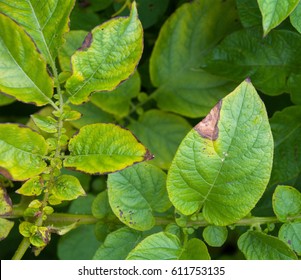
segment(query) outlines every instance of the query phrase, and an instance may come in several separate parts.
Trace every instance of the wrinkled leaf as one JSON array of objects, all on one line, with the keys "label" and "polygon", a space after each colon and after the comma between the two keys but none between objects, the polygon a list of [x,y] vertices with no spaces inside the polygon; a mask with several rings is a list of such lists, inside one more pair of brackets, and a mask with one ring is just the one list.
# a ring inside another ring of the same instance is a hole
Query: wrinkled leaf
[{"label": "wrinkled leaf", "polygon": [[198,0],[191,3],[183,4],[163,25],[151,56],[150,63],[150,75],[153,85],[158,88],[155,97],[161,109],[178,113],[190,117],[198,117],[206,115],[212,106],[229,91],[233,89],[234,85],[226,80],[212,75],[198,68],[203,60],[203,56],[226,35],[237,28],[237,13],[235,9],[235,1],[205,0]]},{"label": "wrinkled leaf", "polygon": [[49,103],[53,92],[53,82],[46,69],[46,63],[39,52],[31,39],[20,26],[16,24],[13,20],[2,14],[0,14],[0,54],[1,58],[0,63],[0,92],[10,95],[23,102],[36,104],[38,106],[44,105]]},{"label": "wrinkled leaf", "polygon": [[288,217],[297,215],[301,213],[301,193],[296,189],[292,187],[288,186],[277,186],[277,187],[273,195],[273,209],[276,215],[279,220],[284,222],[286,221]]},{"label": "wrinkled leaf", "polygon": [[143,32],[141,24],[138,18],[135,2],[133,2],[130,16],[123,18],[121,17],[108,21],[92,30],[87,36],[83,44],[81,49],[76,52],[72,57],[72,75],[67,81],[66,85],[69,95],[69,100],[74,104],[80,104],[86,101],[91,92],[99,91],[112,90],[116,88],[119,83],[127,79],[134,71],[139,61],[142,54],[143,44]]},{"label": "wrinkled leaf", "polygon": [[283,20],[289,16],[289,15],[299,3],[299,0],[287,0],[283,1],[275,0],[257,0],[262,16],[262,22],[264,34],[265,37],[269,32],[271,30],[280,24]]},{"label": "wrinkled leaf", "polygon": [[28,128],[15,124],[0,124],[0,173],[12,180],[25,180],[41,173],[46,166],[43,156],[45,156],[47,152],[47,145],[45,140],[42,136]]},{"label": "wrinkled leaf", "polygon": [[37,127],[42,130],[48,133],[56,133],[57,131],[57,125],[58,127],[57,121],[53,118],[49,116],[44,116],[36,114],[37,115],[31,115],[31,117]]},{"label": "wrinkled leaf", "polygon": [[295,222],[283,224],[280,229],[278,235],[280,240],[284,241],[287,244],[300,256],[301,254],[301,222],[299,221],[300,222]]},{"label": "wrinkled leaf", "polygon": [[6,219],[0,218],[0,241],[1,241],[6,238],[9,234],[14,225],[14,222]]},{"label": "wrinkled leaf", "polygon": [[203,237],[207,244],[213,247],[220,247],[224,244],[226,240],[228,235],[228,231],[226,227],[216,226],[212,226],[210,225],[205,228],[203,232]]},{"label": "wrinkled leaf", "polygon": [[248,260],[296,260],[297,258],[293,251],[282,241],[275,237],[267,235],[261,232],[249,231],[240,236],[238,242],[238,246]]},{"label": "wrinkled leaf", "polygon": [[42,193],[43,187],[41,179],[39,176],[35,176],[37,177],[34,177],[25,182],[16,192],[16,193],[27,196],[38,196]]},{"label": "wrinkled leaf", "polygon": [[183,118],[170,113],[163,112],[158,110],[149,110],[144,114],[140,117],[138,121],[134,121],[134,120],[130,123],[129,128],[149,149],[151,153],[155,155],[154,161],[150,162],[164,169],[168,169],[179,145],[183,138],[188,133],[192,126]]},{"label": "wrinkled leaf", "polygon": [[0,186],[0,216],[2,215],[6,215],[10,213],[11,212],[13,208],[12,207],[12,202],[10,198],[7,193],[6,189]]},{"label": "wrinkled leaf", "polygon": [[70,13],[74,5],[75,0],[49,0],[45,1],[35,0],[18,0],[14,1],[6,0],[0,0],[0,11],[6,14],[11,18],[20,24],[33,39],[40,51],[48,61],[52,61],[56,58],[58,50],[64,41],[63,34],[69,31],[68,22]]},{"label": "wrinkled leaf", "polygon": [[170,199],[176,208],[185,215],[190,215],[202,209],[204,217],[209,223],[222,226],[230,224],[246,216],[254,207],[264,192],[270,177],[273,155],[273,140],[265,108],[256,91],[250,82],[244,82],[217,104],[203,121],[198,124],[189,132],[180,145],[169,171],[167,181],[167,187]]},{"label": "wrinkled leaf", "polygon": [[91,174],[101,174],[114,172],[125,168],[136,163],[146,160],[151,159],[152,157],[144,146],[138,142],[131,132],[113,124],[94,124],[90,125],[87,125],[81,128],[78,134],[71,139],[68,146],[71,154],[65,157],[64,164],[65,167],[74,168],[79,171],[85,172]]},{"label": "wrinkled leaf", "polygon": [[141,163],[128,168],[120,172],[111,174],[108,177],[108,191],[109,201],[113,211],[120,220],[128,226],[137,230],[143,230],[143,231],[151,229],[155,224],[154,212],[165,212],[171,205],[167,195],[166,186],[166,174],[159,168],[149,164]]}]

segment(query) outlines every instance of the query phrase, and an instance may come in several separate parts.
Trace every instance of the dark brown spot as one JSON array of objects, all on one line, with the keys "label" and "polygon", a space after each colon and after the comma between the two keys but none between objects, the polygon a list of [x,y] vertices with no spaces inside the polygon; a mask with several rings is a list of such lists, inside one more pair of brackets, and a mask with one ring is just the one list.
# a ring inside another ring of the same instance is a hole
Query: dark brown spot
[{"label": "dark brown spot", "polygon": [[211,110],[207,116],[193,128],[203,137],[212,140],[216,140],[218,137],[219,130],[218,129],[218,123],[220,116],[220,111],[222,103],[221,99]]},{"label": "dark brown spot", "polygon": [[9,171],[2,167],[0,167],[0,174],[1,174],[5,177],[10,180],[13,180],[13,178],[11,174],[10,175]]},{"label": "dark brown spot", "polygon": [[151,151],[147,150],[144,156],[144,160],[148,161],[146,160],[152,160],[154,157],[154,155],[149,152]]},{"label": "dark brown spot", "polygon": [[90,46],[92,42],[92,34],[90,31],[87,36],[86,36],[84,41],[82,45],[79,49],[79,51],[82,51],[90,47]]}]

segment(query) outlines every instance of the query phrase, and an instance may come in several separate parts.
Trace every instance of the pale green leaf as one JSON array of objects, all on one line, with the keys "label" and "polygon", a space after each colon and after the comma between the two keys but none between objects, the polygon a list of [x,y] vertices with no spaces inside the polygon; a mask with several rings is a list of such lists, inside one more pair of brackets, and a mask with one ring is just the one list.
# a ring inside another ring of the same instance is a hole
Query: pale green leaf
[{"label": "pale green leaf", "polygon": [[6,219],[0,218],[0,241],[1,241],[6,238],[9,234],[14,225],[14,222]]},{"label": "pale green leaf", "polygon": [[47,153],[47,144],[45,140],[42,136],[28,128],[15,124],[0,124],[0,172],[6,177],[13,180],[25,180],[41,173],[46,168],[46,164],[43,158]]},{"label": "pale green leaf", "polygon": [[0,216],[2,215],[6,215],[12,212],[13,208],[12,207],[12,202],[10,198],[7,193],[6,189],[0,186]]},{"label": "pale green leaf", "polygon": [[129,128],[149,149],[151,153],[155,155],[154,161],[150,162],[164,169],[168,169],[175,154],[178,147],[182,140],[189,131],[191,129],[191,125],[183,118],[170,113],[163,112],[158,110],[150,110],[140,116],[138,121],[132,120],[129,126]]},{"label": "pale green leaf", "polygon": [[58,127],[57,121],[53,118],[49,116],[44,116],[36,114],[35,115],[31,115],[31,117],[36,126],[40,129],[48,133],[56,133],[57,131],[57,125]]},{"label": "pale green leaf", "polygon": [[126,117],[129,113],[131,103],[131,99],[137,96],[140,90],[140,77],[137,70],[134,75],[124,82],[114,90],[110,92],[97,92],[91,96],[92,103],[96,105],[100,108],[106,112],[113,114],[119,117]]},{"label": "pale green leaf", "polygon": [[301,32],[301,4],[299,1],[299,3],[291,14],[290,17],[290,21],[291,23],[300,34]]},{"label": "pale green leaf", "polygon": [[288,17],[298,4],[300,0],[257,0],[262,16],[262,23],[264,34],[265,37],[271,30],[277,26]]},{"label": "pale green leaf", "polygon": [[95,28],[87,36],[83,44],[81,49],[76,52],[72,57],[72,76],[67,80],[66,87],[69,94],[69,100],[74,104],[80,104],[86,101],[91,92],[100,91],[107,91],[115,89],[120,83],[128,78],[134,71],[139,61],[142,54],[143,44],[143,32],[141,24],[138,18],[136,5],[133,1],[130,17],[121,17],[110,20]]},{"label": "pale green leaf", "polygon": [[234,88],[233,84],[223,78],[214,76],[198,68],[202,64],[204,55],[225,36],[237,28],[237,14],[234,0],[225,1],[215,0],[197,0],[190,3],[184,4],[166,21],[161,29],[150,60],[150,75],[153,85],[158,88],[155,95],[158,105],[162,109],[178,113],[190,117],[198,117],[206,115],[214,104],[228,92]]},{"label": "pale green leaf", "polygon": [[42,192],[43,184],[41,179],[39,176],[35,176],[37,177],[34,177],[25,182],[16,192],[16,193],[27,196],[39,196]]},{"label": "pale green leaf", "polygon": [[275,237],[267,235],[261,232],[249,231],[240,236],[238,242],[238,246],[248,260],[296,260],[297,258],[293,251],[282,241]]},{"label": "pale green leaf", "polygon": [[287,244],[300,256],[301,254],[301,222],[299,221],[300,222],[295,222],[283,224],[280,229],[278,235],[280,240],[284,241]]},{"label": "pale green leaf", "polygon": [[28,103],[33,103],[39,106],[44,105],[51,102],[50,98],[52,97],[53,91],[53,82],[46,69],[46,62],[36,48],[35,44],[22,28],[15,22],[3,14],[0,14],[0,87],[0,92],[2,92],[12,96],[21,101]]},{"label": "pale green leaf", "polygon": [[9,96],[7,96],[3,94],[0,93],[0,106],[2,106],[10,104],[14,102],[15,100],[15,99]]},{"label": "pale green leaf", "polygon": [[180,257],[181,260],[210,260],[211,258],[208,252],[208,250],[204,242],[199,239],[195,238],[191,238],[187,243]]},{"label": "pale green leaf", "polygon": [[278,219],[285,222],[290,216],[294,216],[300,214],[301,212],[301,193],[296,189],[292,187],[288,186],[277,186],[277,187],[273,195],[273,209]]},{"label": "pale green leaf", "polygon": [[108,177],[108,191],[109,201],[113,211],[120,220],[128,226],[137,230],[150,230],[155,224],[154,212],[165,212],[171,205],[167,195],[166,186],[166,174],[159,168],[149,164],[141,163],[128,168],[120,172],[111,174]]},{"label": "pale green leaf", "polygon": [[137,140],[131,132],[116,125],[112,124],[93,124],[84,126],[80,129],[78,134],[71,139],[68,146],[70,153],[64,160],[64,167],[74,168],[79,171],[85,172],[91,174],[101,174],[114,172],[125,168],[135,163],[150,159],[153,158],[152,157],[146,148],[140,143]]},{"label": "pale green leaf", "polygon": [[213,247],[220,247],[224,244],[226,240],[228,235],[228,231],[226,227],[216,226],[215,226],[210,225],[206,227],[203,232],[203,237],[207,244]]},{"label": "pale green leaf", "polygon": [[141,233],[128,228],[122,228],[109,234],[102,245],[98,248],[93,258],[95,260],[124,260],[127,256],[130,251],[141,241],[142,237]]},{"label": "pale green leaf", "polygon": [[251,83],[247,81],[243,83],[215,106],[203,121],[198,124],[189,132],[180,145],[169,171],[167,181],[167,188],[171,201],[178,210],[186,215],[190,215],[202,209],[204,217],[209,223],[222,226],[230,224],[246,216],[254,207],[264,192],[270,177],[273,155],[273,140],[265,107]]},{"label": "pale green leaf", "polygon": [[301,171],[301,149],[300,145],[301,141],[301,106],[290,106],[292,107],[287,107],[281,111],[276,112],[270,120],[271,127],[275,143],[274,159],[272,172],[271,179],[271,184],[277,184],[285,182],[294,178],[298,176]]},{"label": "pale green leaf", "polygon": [[45,1],[35,0],[17,0],[13,1],[7,0],[0,0],[0,11],[8,16],[20,24],[33,39],[41,53],[42,53],[48,62],[52,61],[56,58],[58,50],[64,42],[63,34],[69,31],[68,25],[70,13],[74,5],[75,0],[49,0]]}]

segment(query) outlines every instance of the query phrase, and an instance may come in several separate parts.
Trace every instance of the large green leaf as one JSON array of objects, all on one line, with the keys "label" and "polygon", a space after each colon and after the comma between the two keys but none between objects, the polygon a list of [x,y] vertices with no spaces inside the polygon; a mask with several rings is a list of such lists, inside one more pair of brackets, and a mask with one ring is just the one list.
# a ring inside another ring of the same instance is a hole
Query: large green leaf
[{"label": "large green leaf", "polygon": [[234,21],[237,17],[234,0],[227,1],[213,0],[196,0],[191,3],[187,3],[183,5],[166,21],[161,30],[153,51],[150,62],[150,73],[152,82],[154,86],[158,87],[155,97],[161,109],[179,113],[186,116],[193,117],[198,117],[206,115],[214,104],[229,91],[235,87],[226,80],[212,75],[198,68],[202,62],[204,54],[226,35],[235,29],[237,25]]},{"label": "large green leaf", "polygon": [[68,23],[70,13],[74,5],[75,0],[49,0],[45,1],[35,0],[17,0],[13,1],[7,0],[0,0],[0,11],[19,23],[34,40],[39,50],[44,56],[48,62],[52,61],[56,58],[58,50],[64,41],[63,35],[69,30]]},{"label": "large green leaf", "polygon": [[185,215],[189,215],[202,209],[205,219],[210,223],[217,225],[228,225],[242,218],[252,210],[264,192],[270,176],[273,154],[273,140],[265,107],[251,83],[246,81],[216,105],[202,122],[196,125],[194,129],[189,132],[180,145],[169,171],[167,181],[167,187],[170,198],[175,207]]},{"label": "large green leaf", "polygon": [[191,128],[191,125],[183,118],[170,113],[163,112],[158,110],[150,110],[141,116],[140,116],[138,121],[132,120],[129,126],[130,130],[150,149],[151,153],[155,155],[154,159],[151,163],[155,164],[161,168],[168,169],[179,145],[181,141]]},{"label": "large green leaf", "polygon": [[283,224],[280,229],[278,235],[280,240],[284,241],[287,244],[300,256],[301,254],[301,223],[299,220],[298,222],[294,222]]},{"label": "large green leaf", "polygon": [[78,134],[71,139],[68,146],[70,153],[64,160],[64,167],[74,168],[79,171],[85,172],[91,174],[101,174],[114,172],[125,168],[136,163],[146,160],[151,159],[152,157],[146,148],[140,143],[137,140],[131,132],[116,125],[112,124],[93,124],[84,126],[80,129]]},{"label": "large green leaf", "polygon": [[289,246],[282,241],[275,237],[259,232],[253,231],[249,231],[240,236],[238,242],[238,246],[248,260],[293,260],[297,259],[297,258],[293,251],[289,247]]},{"label": "large green leaf", "polygon": [[248,77],[250,77],[255,87],[266,94],[273,95],[277,95],[286,92],[299,95],[299,91],[301,80],[300,72],[301,66],[301,35],[287,30],[274,30],[267,37],[263,38],[259,28],[253,28],[249,29],[244,29],[233,33],[224,39],[219,46],[214,49],[208,55],[204,65],[204,69],[214,74],[236,81],[240,81]]},{"label": "large green leaf", "polygon": [[75,104],[80,104],[86,101],[91,92],[97,91],[114,90],[122,81],[127,79],[134,71],[141,57],[143,48],[143,32],[141,24],[138,18],[135,1],[133,2],[130,16],[125,18],[121,17],[108,21],[92,30],[87,36],[83,44],[81,49],[76,52],[72,57],[72,76],[67,80],[66,87],[69,94],[69,100]]},{"label": "large green leaf", "polygon": [[267,35],[269,32],[271,30],[280,24],[283,20],[289,16],[289,15],[294,9],[298,4],[300,0],[287,0],[283,1],[275,0],[257,0],[262,16],[262,23],[263,27],[264,35]]},{"label": "large green leaf", "polygon": [[245,28],[253,27],[254,26],[261,25],[262,19],[260,11],[256,0],[236,0],[236,3],[240,20],[242,24]]},{"label": "large green leaf", "polygon": [[108,189],[109,201],[113,211],[120,220],[128,226],[137,230],[150,230],[155,224],[154,212],[165,212],[171,205],[167,195],[166,186],[166,175],[162,170],[155,166],[145,163],[141,163],[128,168],[120,172],[108,175]]},{"label": "large green leaf", "polygon": [[301,149],[300,145],[301,141],[301,106],[292,106],[286,108],[279,112],[276,112],[270,120],[271,127],[275,143],[275,147],[273,167],[272,171],[271,182],[273,184],[277,183],[277,184],[285,182],[294,178],[298,176],[301,171]]},{"label": "large green leaf", "polygon": [[43,158],[47,153],[47,144],[45,140],[42,136],[28,128],[15,124],[0,124],[0,173],[1,173],[8,178],[14,180],[25,180],[41,173],[47,165],[43,159]]},{"label": "large green leaf", "polygon": [[39,52],[31,39],[26,33],[22,27],[8,17],[2,14],[0,14],[0,87],[0,91],[16,98],[21,101],[29,103],[34,103],[39,106],[49,103],[52,96],[53,86],[53,82],[46,69],[46,63]]}]

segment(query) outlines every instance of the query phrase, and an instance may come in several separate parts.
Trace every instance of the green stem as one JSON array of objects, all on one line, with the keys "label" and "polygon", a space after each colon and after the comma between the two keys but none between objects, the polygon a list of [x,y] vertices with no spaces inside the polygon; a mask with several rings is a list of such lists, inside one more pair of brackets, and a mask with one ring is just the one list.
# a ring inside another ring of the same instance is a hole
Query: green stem
[{"label": "green stem", "polygon": [[79,225],[90,224],[94,224],[100,220],[96,218],[92,215],[69,214],[67,213],[53,213],[47,217],[47,224],[57,224],[61,223],[63,224],[70,223],[68,224],[76,223]]},{"label": "green stem", "polygon": [[12,260],[21,260],[25,253],[29,247],[30,246],[30,242],[29,238],[25,237],[24,237],[16,251],[13,257],[12,256]]}]

